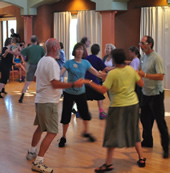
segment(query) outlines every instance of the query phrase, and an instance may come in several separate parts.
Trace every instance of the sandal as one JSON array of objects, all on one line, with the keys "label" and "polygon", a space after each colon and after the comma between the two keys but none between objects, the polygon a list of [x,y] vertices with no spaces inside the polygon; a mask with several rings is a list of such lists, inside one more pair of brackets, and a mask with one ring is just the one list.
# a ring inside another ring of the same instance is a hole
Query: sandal
[{"label": "sandal", "polygon": [[95,168],[95,172],[100,173],[104,172],[105,171],[110,171],[114,169],[112,166],[112,164],[108,165],[107,164],[103,164],[103,165],[96,169]]},{"label": "sandal", "polygon": [[141,167],[145,167],[145,164],[146,158],[141,159],[141,157],[137,162],[138,166]]}]

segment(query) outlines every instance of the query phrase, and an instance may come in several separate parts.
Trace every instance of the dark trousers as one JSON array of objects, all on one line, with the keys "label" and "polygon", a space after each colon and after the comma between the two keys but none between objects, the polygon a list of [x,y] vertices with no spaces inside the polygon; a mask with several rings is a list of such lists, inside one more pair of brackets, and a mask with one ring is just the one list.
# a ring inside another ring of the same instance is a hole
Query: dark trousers
[{"label": "dark trousers", "polygon": [[141,122],[143,126],[143,132],[142,136],[144,140],[144,143],[149,144],[153,144],[152,129],[154,121],[155,120],[156,120],[158,128],[160,132],[161,140],[161,144],[163,148],[163,150],[167,152],[168,151],[169,139],[168,131],[165,119],[164,100],[164,92],[163,92],[158,95],[152,96],[148,96],[142,95],[141,110]]},{"label": "dark trousers", "polygon": [[1,63],[0,67],[1,71],[0,69],[1,73],[1,76],[0,83],[6,84],[9,78],[10,72],[10,68],[12,67],[10,67],[5,64],[3,64]]}]

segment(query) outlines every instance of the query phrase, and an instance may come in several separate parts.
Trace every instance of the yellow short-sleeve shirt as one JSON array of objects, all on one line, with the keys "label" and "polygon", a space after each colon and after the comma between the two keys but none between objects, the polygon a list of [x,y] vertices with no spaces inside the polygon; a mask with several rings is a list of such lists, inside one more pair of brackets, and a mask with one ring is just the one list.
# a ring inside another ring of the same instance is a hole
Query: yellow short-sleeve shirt
[{"label": "yellow short-sleeve shirt", "polygon": [[109,72],[103,85],[104,86],[109,89],[110,99],[111,99],[110,106],[113,107],[120,107],[133,105],[138,103],[138,99],[135,90],[135,86],[136,82],[140,80],[140,78],[136,71],[131,67],[130,66],[126,66],[123,68],[116,68],[112,70]]}]

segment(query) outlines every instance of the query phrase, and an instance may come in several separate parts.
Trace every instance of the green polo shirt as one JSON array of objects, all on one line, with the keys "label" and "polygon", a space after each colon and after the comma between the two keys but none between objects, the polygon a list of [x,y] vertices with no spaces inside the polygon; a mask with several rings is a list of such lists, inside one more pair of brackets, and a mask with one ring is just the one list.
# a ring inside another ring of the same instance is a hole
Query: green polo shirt
[{"label": "green polo shirt", "polygon": [[21,53],[22,55],[27,57],[28,59],[29,64],[33,64],[36,65],[41,58],[45,55],[45,52],[43,47],[38,45],[32,45],[28,47],[27,47],[21,51]]},{"label": "green polo shirt", "polygon": [[[154,50],[151,54],[147,55],[145,54],[140,60],[140,66],[144,73],[153,74],[164,74],[164,71],[162,59]],[[161,91],[162,93],[164,89],[163,85],[163,81],[161,80],[153,80],[145,78],[143,78],[144,82],[144,87],[142,89],[143,94],[147,96],[151,96],[160,94]]]}]

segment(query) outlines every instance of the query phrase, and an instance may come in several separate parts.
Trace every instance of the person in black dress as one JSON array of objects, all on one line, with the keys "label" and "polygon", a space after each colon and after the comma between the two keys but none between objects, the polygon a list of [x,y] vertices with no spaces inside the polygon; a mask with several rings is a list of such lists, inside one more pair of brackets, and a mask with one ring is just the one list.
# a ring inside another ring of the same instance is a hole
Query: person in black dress
[{"label": "person in black dress", "polygon": [[1,94],[1,93],[8,94],[5,91],[5,86],[9,78],[10,72],[13,62],[13,55],[9,53],[4,52],[8,49],[10,49],[12,42],[11,43],[11,38],[7,38],[5,42],[5,47],[3,47],[2,52],[2,56],[0,64],[1,77],[0,82],[0,98],[4,98],[3,97]]}]

